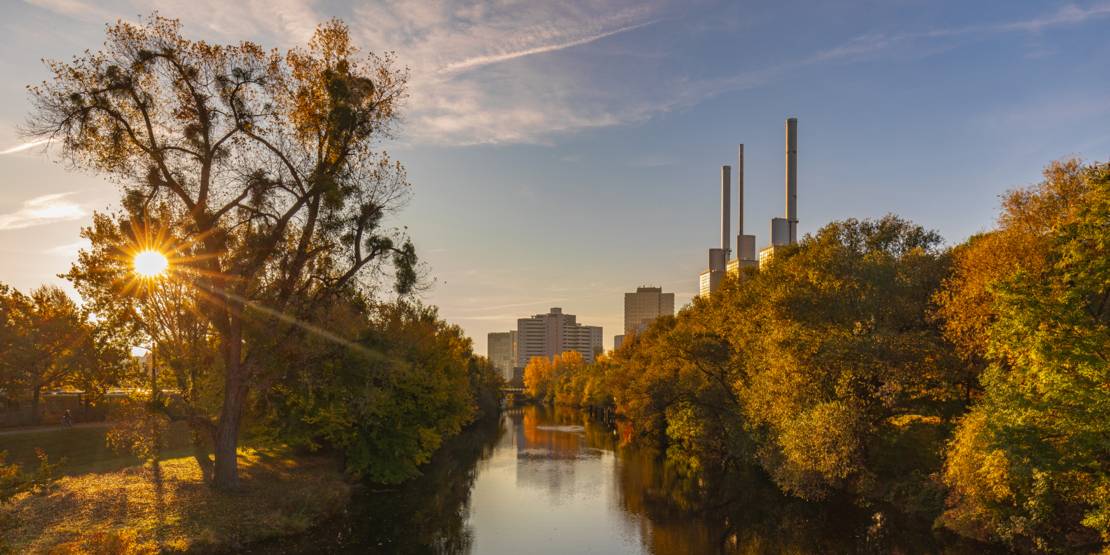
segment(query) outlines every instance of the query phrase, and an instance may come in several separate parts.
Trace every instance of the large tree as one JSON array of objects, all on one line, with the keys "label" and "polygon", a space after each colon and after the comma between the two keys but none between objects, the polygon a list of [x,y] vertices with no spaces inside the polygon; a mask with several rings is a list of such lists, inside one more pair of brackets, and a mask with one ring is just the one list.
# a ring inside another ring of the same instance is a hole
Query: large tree
[{"label": "large tree", "polygon": [[[416,278],[414,249],[400,231],[384,228],[383,217],[403,201],[407,187],[404,169],[378,147],[378,139],[390,135],[405,88],[407,73],[394,67],[392,57],[361,53],[351,44],[347,28],[335,19],[321,26],[307,46],[280,53],[249,42],[221,45],[183,38],[179,22],[155,16],[136,24],[121,22],[108,27],[104,48],[61,62],[49,62],[53,78],[29,90],[36,108],[26,129],[29,136],[55,140],[72,165],[114,178],[122,186],[128,218],[141,221],[153,237],[171,236],[190,253],[172,260],[172,279],[186,281],[204,299],[197,308],[211,326],[222,380],[220,409],[212,424],[215,457],[214,486],[233,489],[238,483],[236,452],[245,401],[262,374],[260,354],[274,337],[267,337],[268,322],[278,319],[295,320],[304,306],[346,288],[372,285],[392,260],[398,292],[408,292]],[[144,220],[155,207],[173,215],[160,222],[173,228],[166,235]]]},{"label": "large tree", "polygon": [[1080,160],[1071,159],[1050,164],[1044,170],[1044,181],[1037,186],[1010,191],[1002,198],[1002,209],[996,229],[973,237],[952,250],[952,271],[934,297],[935,308],[931,313],[941,324],[947,339],[952,342],[967,368],[962,379],[968,401],[979,387],[979,376],[987,365],[986,355],[989,328],[998,318],[995,300],[997,294],[994,285],[1018,271],[1039,272],[1047,266],[1052,228],[1073,217],[1082,206],[1082,197],[1086,187]]},{"label": "large tree", "polygon": [[92,390],[112,381],[120,365],[122,354],[115,343],[107,341],[83,311],[60,288],[45,285],[27,295],[0,285],[0,351],[5,354],[0,361],[0,389],[6,390],[8,396],[28,399],[31,411],[31,422],[37,424],[41,417],[40,403],[43,392],[65,386],[76,386]]},{"label": "large tree", "polygon": [[499,380],[491,380],[492,367],[478,365],[469,340],[458,327],[439,319],[436,309],[411,302],[379,303],[369,307],[353,298],[317,307],[316,324],[345,339],[340,343],[318,336],[307,336],[303,342],[275,346],[272,367],[277,369],[269,387],[259,400],[266,413],[265,427],[278,441],[297,446],[332,448],[342,454],[348,472],[379,483],[396,483],[414,477],[446,438],[453,436],[482,412],[496,413],[497,403],[481,405],[477,402],[498,392]]},{"label": "large tree", "polygon": [[[65,277],[73,283],[89,308],[115,337],[131,345],[152,348],[150,367],[125,378],[132,386],[150,387],[151,397],[136,405],[155,410],[159,415],[142,414],[142,418],[167,418],[188,423],[193,432],[194,454],[204,476],[211,478],[213,465],[208,452],[217,426],[211,415],[219,408],[220,374],[216,371],[218,352],[213,340],[212,327],[199,308],[205,297],[175,270],[168,275],[146,277],[136,276],[132,260],[137,250],[162,249],[177,261],[195,256],[195,249],[175,238],[168,230],[181,227],[172,223],[169,210],[138,210],[139,214],[94,214],[92,225],[82,230],[82,236],[90,241],[91,247],[79,253],[77,262]],[[160,386],[170,389],[170,394],[158,394]]]},{"label": "large tree", "polygon": [[[1075,165],[1066,200],[1052,165],[1043,184],[1010,195],[1026,199],[1025,204],[1004,204],[1002,234],[1007,223],[1028,213],[1022,206],[1036,206],[1029,228],[1038,232],[1034,239],[1045,247],[1035,262],[1014,266],[1008,274],[995,275],[989,284],[991,321],[985,328],[981,357],[989,363],[982,379],[985,392],[982,399],[961,422],[948,449],[944,479],[950,488],[949,508],[940,521],[962,533],[982,539],[1001,539],[1016,547],[1038,551],[1073,551],[1110,543],[1110,164]],[[1028,240],[1019,235],[1007,234],[1010,240]],[[948,287],[968,287],[960,282],[950,282]],[[948,293],[951,297],[967,294],[959,290]]]}]

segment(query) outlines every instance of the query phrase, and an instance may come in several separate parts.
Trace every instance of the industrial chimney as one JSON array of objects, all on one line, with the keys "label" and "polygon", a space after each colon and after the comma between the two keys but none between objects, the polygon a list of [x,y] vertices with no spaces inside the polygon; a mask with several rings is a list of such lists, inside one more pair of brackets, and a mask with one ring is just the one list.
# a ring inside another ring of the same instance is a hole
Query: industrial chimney
[{"label": "industrial chimney", "polygon": [[[738,162],[737,171],[738,193],[738,212],[737,229],[738,237],[743,235],[744,203],[744,145],[740,144],[738,148]],[[738,257],[742,254],[739,250]]]},{"label": "industrial chimney", "polygon": [[724,259],[726,263],[729,258],[730,246],[730,213],[731,167],[727,165],[721,167],[721,238],[720,247],[724,253]]},{"label": "industrial chimney", "polygon": [[786,176],[785,180],[786,192],[786,219],[788,223],[788,244],[797,244],[797,225],[798,221],[797,214],[797,118],[791,117],[786,120]]},{"label": "industrial chimney", "polygon": [[755,247],[755,235],[744,235],[744,145],[740,144],[738,148],[738,164],[737,168],[738,196],[737,245],[737,258],[742,266],[754,266],[756,262]]}]

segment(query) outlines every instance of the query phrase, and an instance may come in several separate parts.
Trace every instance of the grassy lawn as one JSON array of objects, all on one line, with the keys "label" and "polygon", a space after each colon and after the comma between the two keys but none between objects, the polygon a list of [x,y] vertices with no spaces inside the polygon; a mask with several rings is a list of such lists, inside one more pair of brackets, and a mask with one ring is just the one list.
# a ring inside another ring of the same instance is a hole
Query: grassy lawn
[{"label": "grassy lawn", "polygon": [[[83,425],[70,428],[54,427],[7,431],[0,430],[0,451],[7,451],[7,462],[20,464],[27,471],[33,470],[38,464],[35,449],[42,448],[53,463],[66,458],[58,473],[70,475],[92,472],[103,472],[140,464],[137,458],[126,452],[118,453],[106,445],[105,435],[108,430],[107,425]],[[169,448],[165,456],[181,456],[188,453],[188,430],[182,423],[169,428]]]},{"label": "grassy lawn", "polygon": [[351,491],[333,460],[319,457],[292,457],[284,451],[245,449],[240,452],[241,490],[233,493],[218,493],[204,484],[195,461],[187,457],[166,460],[155,466],[133,466],[114,471],[70,476],[59,479],[51,490],[40,494],[23,493],[0,509],[0,538],[13,553],[146,553],[194,550],[231,550],[257,540],[301,532],[343,508]]}]

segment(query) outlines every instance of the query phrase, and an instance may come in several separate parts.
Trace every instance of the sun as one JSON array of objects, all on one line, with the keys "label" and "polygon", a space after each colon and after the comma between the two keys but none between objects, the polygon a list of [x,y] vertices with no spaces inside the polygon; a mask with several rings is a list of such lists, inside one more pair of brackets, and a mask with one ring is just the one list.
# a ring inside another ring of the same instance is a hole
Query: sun
[{"label": "sun", "polygon": [[152,250],[145,250],[140,252],[134,257],[133,264],[135,270],[140,276],[150,278],[159,276],[165,272],[169,265],[167,258],[160,252]]}]

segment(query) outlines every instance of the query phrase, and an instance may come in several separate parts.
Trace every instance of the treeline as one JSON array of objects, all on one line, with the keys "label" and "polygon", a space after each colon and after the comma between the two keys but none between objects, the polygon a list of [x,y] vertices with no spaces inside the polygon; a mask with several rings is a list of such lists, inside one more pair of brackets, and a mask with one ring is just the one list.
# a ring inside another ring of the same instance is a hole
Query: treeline
[{"label": "treeline", "polygon": [[126,366],[127,350],[115,336],[93,322],[88,311],[80,307],[58,287],[44,286],[26,294],[0,283],[0,422],[9,421],[16,424],[40,424],[44,392],[66,387],[75,388],[88,392],[90,396],[103,395],[107,383],[118,381]]},{"label": "treeline", "polygon": [[353,338],[349,343],[324,334],[294,331],[295,341],[275,342],[264,365],[273,372],[272,385],[256,400],[260,415],[256,431],[287,443],[313,448],[327,447],[341,452],[347,471],[379,483],[397,483],[414,477],[445,440],[459,433],[466,425],[478,419],[498,415],[502,377],[486,358],[474,354],[471,341],[459,327],[439,319],[437,309],[409,301],[384,304],[318,307],[320,327]]},{"label": "treeline", "polygon": [[[28,88],[33,109],[22,132],[29,138],[49,139],[59,160],[119,184],[121,197],[118,213],[97,213],[82,234],[90,243],[66,276],[83,299],[80,315],[55,292],[47,292],[79,327],[93,327],[119,345],[151,347],[153,364],[111,375],[79,353],[47,357],[52,365],[84,364],[105,384],[131,387],[138,391],[120,412],[139,423],[121,426],[115,441],[145,454],[157,454],[162,430],[171,422],[183,422],[191,430],[196,459],[208,481],[219,490],[239,488],[238,453],[241,435],[339,453],[351,473],[384,483],[411,478],[443,441],[480,415],[496,411],[500,380],[487,360],[476,356],[463,332],[411,298],[422,284],[420,262],[405,229],[389,223],[411,195],[405,167],[380,147],[383,139],[396,136],[408,75],[391,55],[359,50],[342,20],[322,22],[307,43],[281,53],[250,42],[215,44],[185,36],[179,21],[156,15],[107,25],[104,46],[63,61],[47,61],[48,79]],[[4,396],[33,396],[38,384],[85,386],[38,378],[37,355],[23,360],[0,356],[25,379],[0,384]],[[18,337],[39,335],[47,319],[19,317],[13,325]],[[164,273],[144,276],[132,263],[139,254],[166,261]],[[35,294],[26,313],[42,312]]]},{"label": "treeline", "polygon": [[[260,347],[260,376],[269,387],[250,400],[245,418],[254,441],[277,442],[313,450],[328,449],[341,455],[349,473],[390,484],[411,478],[445,440],[476,419],[498,413],[501,378],[488,360],[475,354],[471,342],[458,327],[439,319],[436,309],[409,300],[372,304],[354,295],[333,300],[296,319],[258,329],[251,343]],[[101,280],[92,279],[80,270],[94,258],[88,257],[74,269],[75,283],[90,302],[80,308],[60,289],[46,286],[26,295],[0,284],[0,411],[27,408],[37,422],[43,391],[59,389],[82,392],[85,405],[106,405],[105,392],[121,387],[129,396],[114,403],[109,418],[117,426],[109,436],[118,447],[134,449],[139,456],[156,456],[168,438],[157,433],[176,420],[192,426],[195,451],[201,467],[211,472],[212,419],[222,391],[213,384],[221,375],[216,348],[192,304],[199,301],[169,284],[147,284],[151,289],[128,300],[111,287],[113,271],[127,272],[125,260],[98,260]],[[130,346],[154,347],[152,366],[127,355]],[[107,310],[107,301],[118,304],[119,311]],[[98,218],[99,226],[109,225],[109,219]],[[92,306],[104,309],[93,318]]]},{"label": "treeline", "polygon": [[630,422],[638,437],[664,445],[671,464],[694,475],[758,466],[785,492],[810,501],[846,495],[863,503],[891,507],[969,537],[1025,551],[1096,550],[1110,540],[1110,164],[1085,165],[1073,160],[1049,165],[1042,184],[1006,194],[996,229],[946,249],[938,235],[892,215],[876,221],[848,220],[829,224],[794,247],[776,252],[768,266],[727,280],[711,298],[698,298],[675,317],[663,317],[608,357],[589,366],[573,355],[531,361],[524,374],[530,394],[557,403],[611,407]]}]

